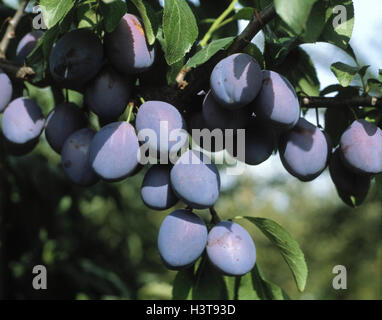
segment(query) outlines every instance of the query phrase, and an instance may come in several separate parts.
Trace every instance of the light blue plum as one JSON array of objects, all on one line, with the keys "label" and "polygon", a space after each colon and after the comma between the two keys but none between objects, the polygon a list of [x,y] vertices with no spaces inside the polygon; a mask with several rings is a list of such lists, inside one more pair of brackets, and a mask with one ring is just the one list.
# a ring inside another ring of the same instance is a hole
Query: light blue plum
[{"label": "light blue plum", "polygon": [[172,270],[177,270],[189,267],[191,265],[199,258],[205,249],[206,246],[208,233],[207,228],[203,220],[195,214],[190,211],[184,209],[180,209],[173,212],[165,218],[160,227],[158,238],[158,247],[160,256],[166,267]]},{"label": "light blue plum", "polygon": [[177,196],[185,203],[195,209],[204,209],[212,207],[215,204],[219,197],[220,189],[220,176],[216,166],[209,157],[199,152],[190,149],[181,156],[172,168],[170,176],[172,188]]},{"label": "light blue plum", "polygon": [[382,172],[382,130],[375,125],[363,119],[360,119],[353,122],[351,126],[342,134],[340,141],[340,154],[345,165],[352,171],[359,174],[370,175],[374,175]]},{"label": "light blue plum", "polygon": [[31,146],[36,144],[44,128],[45,120],[41,109],[34,100],[26,98],[19,98],[12,101],[5,110],[2,119],[2,132],[9,145],[14,145],[14,149],[24,149],[24,146]]},{"label": "light blue plum", "polygon": [[251,103],[256,97],[262,86],[262,73],[259,65],[255,59],[249,55],[244,53],[238,53],[229,56],[220,61],[214,68],[211,75],[210,80],[211,91],[215,99],[221,106],[230,110],[236,110]]},{"label": "light blue plum", "polygon": [[[172,154],[176,153],[188,142],[188,138],[185,121],[179,111],[173,105],[160,101],[147,101],[139,107],[136,119],[136,127],[138,134],[141,134],[145,136],[144,142],[148,145],[149,149],[153,151],[156,155],[165,154]],[[153,135],[153,139],[147,138],[144,131],[148,131]],[[172,134],[174,139],[170,139]]]},{"label": "light blue plum", "polygon": [[44,34],[44,32],[40,30],[36,30],[28,33],[22,38],[18,44],[16,51],[16,59],[18,63],[23,64],[24,64],[25,60],[28,56],[35,48],[37,44],[41,38]]},{"label": "light blue plum", "polygon": [[89,162],[89,150],[90,144],[96,132],[93,129],[83,128],[70,135],[66,140],[61,151],[61,160],[64,171],[68,178],[74,183],[81,186],[90,186],[98,182],[99,178],[92,168]]},{"label": "light blue plum", "polygon": [[256,99],[252,104],[252,109],[258,118],[270,123],[277,128],[282,130],[291,128],[296,124],[299,119],[300,113],[300,107],[297,95],[293,87],[287,79],[281,75],[273,71],[263,70],[263,82],[262,87]]},{"label": "light blue plum", "polygon": [[6,73],[5,74],[1,68],[0,70],[0,112],[3,112],[7,105],[8,105],[12,98],[13,90],[13,86],[10,79]]},{"label": "light blue plum", "polygon": [[244,275],[252,270],[256,261],[256,248],[253,240],[247,231],[239,225],[230,221],[223,221],[212,228],[208,235],[207,247],[206,248],[208,258],[211,263],[217,270],[225,275],[232,276],[240,276]]},{"label": "light blue plum", "polygon": [[279,145],[279,150],[280,158],[286,170],[292,175],[303,181],[311,181],[320,175],[326,169],[331,153],[331,143],[328,136],[319,128],[302,118],[300,119],[294,128],[286,132],[280,136]]},{"label": "light blue plum", "polygon": [[170,208],[174,206],[179,200],[176,196],[172,189],[170,181],[170,172],[172,167],[169,165],[159,165],[153,165],[145,174],[141,188],[141,195],[142,199],[146,206],[154,210],[165,210]]},{"label": "light blue plum", "polygon": [[107,125],[97,132],[90,145],[89,158],[90,163],[94,171],[103,179],[110,182],[119,181],[133,174],[139,165],[140,155],[139,142],[133,126],[126,122],[114,122]]}]

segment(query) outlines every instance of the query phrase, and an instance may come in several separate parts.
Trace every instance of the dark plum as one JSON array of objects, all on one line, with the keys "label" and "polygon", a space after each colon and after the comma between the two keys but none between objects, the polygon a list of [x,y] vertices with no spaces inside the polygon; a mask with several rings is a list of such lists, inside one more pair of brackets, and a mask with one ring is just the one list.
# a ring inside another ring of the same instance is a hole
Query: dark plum
[{"label": "dark plum", "polygon": [[11,82],[10,79],[6,73],[5,74],[1,68],[0,71],[0,112],[3,112],[6,107],[11,100],[12,98],[13,91],[13,87]]},{"label": "dark plum", "polygon": [[172,188],[177,196],[185,203],[195,209],[204,209],[212,207],[218,199],[220,191],[220,176],[216,166],[209,157],[199,152],[193,150],[189,150],[182,155],[175,164],[171,171],[170,175]]},{"label": "dark plum", "polygon": [[[159,154],[172,154],[178,152],[188,140],[185,123],[181,114],[175,107],[165,102],[159,101],[148,101],[140,106],[136,119],[136,126],[138,135],[142,135],[150,150]],[[149,137],[144,133],[149,131],[151,133]]]},{"label": "dark plum", "polygon": [[158,238],[158,247],[160,256],[166,267],[173,270],[177,270],[185,268],[193,264],[202,254],[206,246],[208,233],[207,228],[203,220],[191,211],[180,209],[173,212],[165,218],[160,227]]},{"label": "dark plum", "polygon": [[280,136],[279,145],[279,152],[281,161],[288,172],[302,181],[311,181],[320,175],[326,169],[331,153],[331,144],[327,135],[317,127],[302,118],[300,119],[294,128],[286,132]]},{"label": "dark plum", "polygon": [[82,89],[85,84],[95,77],[102,67],[103,57],[103,47],[99,38],[89,29],[75,29],[61,37],[55,45],[52,50],[49,63],[50,68],[50,72],[54,80],[60,85],[67,88],[78,90]]},{"label": "dark plum", "polygon": [[114,122],[103,127],[94,137],[90,145],[89,160],[92,167],[97,174],[104,180],[113,182],[115,181],[119,181],[133,174],[139,164],[140,154],[138,139],[133,126],[126,122]]},{"label": "dark plum", "polygon": [[348,205],[354,207],[360,205],[365,199],[367,195],[370,188],[370,176],[360,175],[351,171],[343,164],[340,153],[340,149],[337,149],[332,156],[330,161],[329,166],[330,175],[339,195],[344,202]]},{"label": "dark plum", "polygon": [[250,103],[255,99],[261,88],[262,84],[262,75],[260,67],[256,60],[249,55],[244,53],[236,53],[220,61],[214,68],[211,75],[210,80],[211,91],[215,99],[221,106],[231,110],[236,110]]},{"label": "dark plum", "polygon": [[28,56],[34,49],[41,38],[43,36],[44,32],[40,30],[36,30],[28,33],[21,39],[17,47],[16,52],[16,59],[18,63],[23,64]]},{"label": "dark plum", "polygon": [[214,131],[209,130],[204,120],[201,112],[193,114],[189,120],[187,128],[190,135],[192,136],[193,142],[203,149],[209,152],[216,152],[224,150],[224,145],[225,139],[224,132],[220,131]]},{"label": "dark plum", "polygon": [[63,145],[66,140],[71,134],[80,129],[87,126],[85,115],[81,109],[73,103],[68,103],[64,102],[56,106],[49,114],[47,118],[45,129],[45,135],[48,142],[52,149],[59,153],[60,153]]},{"label": "dark plum", "polygon": [[137,17],[131,14],[125,14],[114,31],[105,35],[105,48],[110,61],[113,65],[115,69],[123,73],[130,74],[142,73],[150,68],[154,62],[155,54],[154,47],[149,47],[147,43],[144,30],[140,22]]},{"label": "dark plum", "polygon": [[263,82],[261,90],[252,105],[253,110],[257,117],[269,122],[276,127],[282,129],[288,129],[294,126],[299,119],[300,109],[298,98],[293,87],[287,79],[278,73],[272,71],[264,70],[263,73]]},{"label": "dark plum", "polygon": [[157,210],[165,210],[170,208],[174,206],[179,200],[176,196],[172,189],[170,181],[170,177],[171,165],[154,165],[146,172],[141,188],[141,195],[142,199],[146,206],[152,209]]},{"label": "dark plum", "polygon": [[362,119],[353,122],[351,126],[342,134],[340,141],[340,153],[345,165],[355,173],[370,175],[378,174],[382,172],[382,130],[375,125]]},{"label": "dark plum", "polygon": [[209,260],[216,269],[225,275],[232,276],[241,276],[251,271],[255,265],[256,259],[256,250],[254,242],[250,235],[242,226],[230,221],[223,221],[218,224],[209,231],[206,250]]},{"label": "dark plum", "polygon": [[21,154],[25,152],[21,150],[31,150],[38,140],[44,128],[45,119],[40,107],[31,99],[23,98],[19,98],[12,101],[5,110],[2,120],[2,131],[10,150],[20,150]]},{"label": "dark plum", "polygon": [[92,81],[87,87],[85,93],[85,102],[93,112],[102,118],[109,119],[118,119],[119,116],[122,115],[126,108],[131,94],[131,85],[129,81],[121,76],[116,71],[109,67],[110,68],[104,68]]},{"label": "dark plum", "polygon": [[61,159],[63,168],[65,173],[72,182],[81,186],[90,186],[98,182],[99,179],[89,163],[89,154],[90,144],[96,132],[94,130],[87,128],[83,128],[73,133],[66,139],[61,152]]},{"label": "dark plum", "polygon": [[246,127],[251,117],[251,111],[246,107],[234,111],[225,109],[215,101],[210,90],[205,97],[203,103],[203,107],[202,111],[203,117],[205,124],[210,130],[217,129],[225,130],[226,129],[241,129]]},{"label": "dark plum", "polygon": [[[271,127],[264,125],[258,121],[253,121],[250,127],[247,128],[245,132],[245,141],[238,141],[236,136],[234,137],[233,142],[233,150],[230,148],[226,148],[227,152],[240,161],[245,163],[249,165],[258,165],[262,163],[268,159],[272,154],[276,146],[275,143],[276,136],[274,131]],[[241,154],[243,150],[246,154]]]}]

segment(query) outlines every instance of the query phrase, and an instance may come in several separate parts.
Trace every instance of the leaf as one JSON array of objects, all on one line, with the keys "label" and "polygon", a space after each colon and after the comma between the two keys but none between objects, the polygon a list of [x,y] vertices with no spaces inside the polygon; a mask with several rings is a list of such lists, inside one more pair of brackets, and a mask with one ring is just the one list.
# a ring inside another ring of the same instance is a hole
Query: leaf
[{"label": "leaf", "polygon": [[224,300],[228,298],[227,288],[223,276],[216,271],[209,262],[206,255],[204,255],[201,261],[198,269],[196,275],[196,281],[192,293],[192,300]]},{"label": "leaf", "polygon": [[229,45],[231,44],[234,39],[234,37],[227,37],[229,38],[218,39],[220,40],[215,40],[211,42],[205,47],[198,52],[192,57],[190,59],[187,63],[186,65],[191,68],[194,68],[206,62],[214,55],[220,50],[224,49],[225,48]]},{"label": "leaf", "polygon": [[331,65],[331,70],[337,78],[340,83],[343,87],[348,87],[351,83],[356,75],[360,72],[361,68],[348,65],[341,62],[337,62]]},{"label": "leaf", "polygon": [[298,289],[302,292],[305,288],[308,272],[308,271],[304,255],[300,248],[298,244],[287,231],[278,224],[270,219],[251,217],[243,217],[245,218],[257,226],[280,251],[283,257],[291,270],[296,282]]},{"label": "leaf", "polygon": [[120,22],[122,18],[125,14],[127,9],[126,8],[126,4],[121,0],[103,0],[100,4],[100,9],[102,14],[104,18],[104,23],[106,31],[107,32],[112,32],[117,26]]},{"label": "leaf", "polygon": [[40,5],[44,21],[44,22],[48,29],[52,28],[66,16],[73,7],[76,1],[74,0],[59,0],[61,1],[53,0],[40,0],[39,6]]},{"label": "leaf", "polygon": [[157,20],[156,22],[156,16],[154,10],[148,5],[147,1],[137,0],[131,0],[134,4],[138,10],[140,14],[144,24],[145,32],[146,37],[149,44],[150,45],[154,44],[154,43],[156,39],[156,34],[158,30],[159,24]]},{"label": "leaf", "polygon": [[184,59],[181,59],[176,63],[168,67],[166,75],[167,81],[168,84],[170,85],[174,83],[176,79],[177,76],[184,65]]},{"label": "leaf", "polygon": [[232,16],[232,19],[237,20],[249,20],[253,17],[255,10],[254,8],[249,7],[245,7],[243,8],[242,8],[236,13]]},{"label": "leaf", "polygon": [[91,3],[86,2],[78,5],[77,12],[77,18],[79,22],[78,24],[78,28],[93,28],[97,23],[97,16],[96,11],[92,8]]},{"label": "leaf", "polygon": [[321,35],[320,41],[327,42],[335,45],[343,49],[346,49],[352,35],[354,26],[354,8],[352,0],[325,0],[327,4],[326,15],[326,24],[324,30]]},{"label": "leaf", "polygon": [[279,16],[294,30],[296,34],[300,34],[306,27],[306,25],[310,13],[314,4],[318,0],[287,0],[289,1],[281,0],[275,0],[274,2],[276,11]]},{"label": "leaf", "polygon": [[194,274],[194,265],[184,270],[178,272],[174,280],[172,294],[173,300],[183,300],[190,299],[191,297],[192,287],[194,283],[195,279]]},{"label": "leaf", "polygon": [[243,52],[250,55],[251,56],[258,62],[261,68],[265,68],[265,63],[263,55],[259,48],[253,43],[249,43],[244,49]]},{"label": "leaf", "polygon": [[165,0],[163,19],[163,34],[165,42],[164,50],[166,62],[171,65],[183,58],[190,50],[193,44],[196,40],[198,36],[198,29],[196,20],[190,8],[185,0]]}]

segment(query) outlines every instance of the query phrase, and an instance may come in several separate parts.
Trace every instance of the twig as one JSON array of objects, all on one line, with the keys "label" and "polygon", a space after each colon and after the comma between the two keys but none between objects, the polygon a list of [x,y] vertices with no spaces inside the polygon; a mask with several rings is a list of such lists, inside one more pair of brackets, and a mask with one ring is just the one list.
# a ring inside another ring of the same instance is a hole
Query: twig
[{"label": "twig", "polygon": [[214,208],[213,206],[211,209],[210,207],[210,211],[212,218],[211,223],[213,223],[215,225],[219,223],[221,222],[219,221],[221,221],[219,216],[218,215],[218,214]]},{"label": "twig", "polygon": [[300,102],[302,107],[309,108],[330,108],[359,107],[363,107],[367,106],[379,108],[382,108],[382,99],[376,97],[368,96],[357,96],[353,97],[346,98],[340,97],[300,97]]},{"label": "twig", "polygon": [[11,77],[12,79],[24,81],[29,81],[34,77],[35,73],[33,69],[29,67],[25,66],[21,66],[13,62],[8,60],[0,59],[0,69],[1,69]]},{"label": "twig", "polygon": [[21,3],[18,9],[13,17],[9,22],[8,26],[2,39],[0,43],[0,58],[5,59],[6,55],[6,52],[10,42],[10,40],[14,38],[16,29],[17,26],[24,14],[25,9],[27,6],[30,0],[26,0]]}]

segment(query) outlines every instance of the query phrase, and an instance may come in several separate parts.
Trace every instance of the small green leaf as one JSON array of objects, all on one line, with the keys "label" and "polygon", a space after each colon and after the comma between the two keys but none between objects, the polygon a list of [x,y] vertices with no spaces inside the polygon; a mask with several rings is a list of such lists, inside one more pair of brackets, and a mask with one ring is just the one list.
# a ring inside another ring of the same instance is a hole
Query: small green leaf
[{"label": "small green leaf", "polygon": [[164,50],[166,62],[171,65],[177,62],[187,54],[196,40],[198,35],[198,27],[193,13],[185,0],[165,0],[164,6],[163,23],[163,34],[165,42]]},{"label": "small green leaf", "polygon": [[195,280],[194,275],[194,265],[184,270],[178,272],[174,280],[172,294],[173,300],[183,300],[190,299],[191,297],[192,287],[194,283]]},{"label": "small green leaf", "polygon": [[343,49],[346,49],[352,35],[354,26],[354,8],[352,0],[324,0],[327,4],[326,15],[326,24],[319,41],[327,42],[335,45]]},{"label": "small green leaf", "polygon": [[111,32],[115,29],[120,22],[122,18],[125,14],[127,9],[126,4],[121,0],[102,0],[100,7],[102,15],[103,15],[104,19],[104,23],[106,31],[110,33]]},{"label": "small green leaf", "polygon": [[348,87],[351,83],[356,75],[358,74],[361,69],[360,67],[356,67],[345,64],[341,62],[337,62],[331,65],[331,70],[337,78],[340,83],[343,87]]},{"label": "small green leaf", "polygon": [[253,43],[249,43],[244,49],[243,52],[250,55],[251,56],[258,62],[261,67],[261,68],[265,68],[265,63],[263,55],[259,48]]},{"label": "small green leaf", "polygon": [[158,30],[159,24],[157,20],[156,22],[156,16],[154,10],[148,5],[147,1],[137,0],[131,0],[134,4],[138,10],[141,16],[144,25],[146,37],[149,44],[150,45],[154,44],[154,43],[156,39],[156,34]]},{"label": "small green leaf", "polygon": [[48,29],[52,28],[54,26],[64,18],[69,12],[73,7],[76,1],[74,0],[59,0],[61,1],[53,0],[40,0],[39,4],[43,15],[44,22]]},{"label": "small green leaf", "polygon": [[186,65],[191,68],[194,68],[206,62],[214,55],[220,50],[224,49],[225,48],[229,45],[231,44],[234,39],[234,37],[227,37],[229,38],[218,39],[220,40],[215,40],[211,42],[205,47],[198,52],[192,57],[190,59],[187,63]]},{"label": "small green leaf", "polygon": [[220,274],[213,268],[208,260],[206,255],[204,255],[201,261],[196,274],[196,281],[192,293],[192,300],[224,300],[228,298],[226,284],[222,275]]},{"label": "small green leaf", "polygon": [[311,11],[314,4],[317,0],[287,0],[289,1],[281,0],[275,0],[274,2],[277,14],[294,30],[296,34],[300,34],[306,27],[307,22]]},{"label": "small green leaf", "polygon": [[242,8],[236,13],[232,16],[232,19],[239,20],[249,20],[253,17],[255,10],[254,8],[249,7],[245,7],[243,8]]},{"label": "small green leaf", "polygon": [[251,217],[243,217],[245,218],[257,226],[279,250],[291,270],[296,282],[298,289],[302,292],[305,288],[308,272],[308,271],[304,255],[300,248],[298,244],[287,231],[278,224],[270,219]]}]

